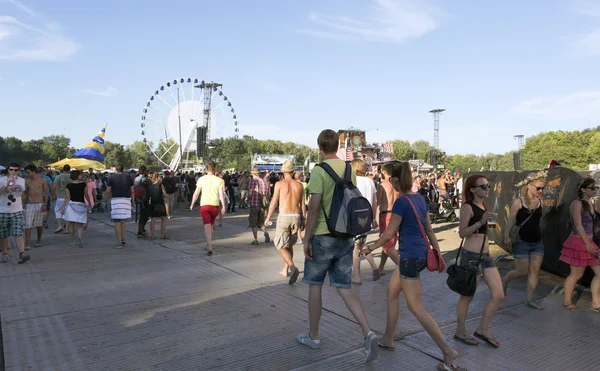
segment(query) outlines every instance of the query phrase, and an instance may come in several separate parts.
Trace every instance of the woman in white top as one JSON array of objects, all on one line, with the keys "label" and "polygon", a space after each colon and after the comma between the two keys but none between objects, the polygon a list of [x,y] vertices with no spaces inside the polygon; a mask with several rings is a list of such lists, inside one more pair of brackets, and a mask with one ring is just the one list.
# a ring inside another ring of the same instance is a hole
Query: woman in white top
[{"label": "woman in white top", "polygon": [[[373,223],[372,228],[376,230],[378,226],[376,221],[377,207],[377,191],[373,179],[367,177],[367,164],[361,159],[354,159],[351,164],[356,176],[356,185],[363,197],[365,197],[371,204],[373,215]],[[360,252],[366,241],[367,233],[355,237],[355,244],[353,256],[352,283],[359,285],[361,284],[360,267]],[[381,273],[379,269],[375,263],[372,255],[366,255],[365,257],[371,266],[373,273],[372,272],[373,281],[379,280]]]}]

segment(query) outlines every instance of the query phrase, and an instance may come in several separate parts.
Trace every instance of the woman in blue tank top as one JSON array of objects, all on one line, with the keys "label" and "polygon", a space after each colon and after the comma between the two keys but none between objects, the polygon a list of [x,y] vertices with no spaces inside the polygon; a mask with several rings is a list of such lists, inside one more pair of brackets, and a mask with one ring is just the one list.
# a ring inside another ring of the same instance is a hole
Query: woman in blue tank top
[{"label": "woman in blue tank top", "polygon": [[594,179],[590,177],[586,177],[581,180],[577,189],[579,199],[573,201],[570,207],[570,217],[571,233],[568,239],[564,243],[561,253],[560,260],[570,265],[570,275],[565,279],[564,288],[564,307],[574,312],[581,312],[582,310],[572,303],[573,292],[577,282],[583,275],[587,266],[591,268],[595,275],[591,283],[592,301],[592,311],[600,313],[600,268],[598,256],[598,247],[593,241],[593,221],[595,217],[595,211],[590,202],[591,197],[595,196],[598,188]]},{"label": "woman in blue tank top", "polygon": [[[385,333],[378,343],[380,347],[389,350],[394,350],[394,333],[399,315],[399,295],[403,290],[409,309],[436,343],[443,354],[443,363],[438,365],[438,370],[465,370],[453,364],[458,356],[457,352],[449,346],[435,320],[422,305],[420,273],[427,267],[427,252],[430,245],[439,252],[439,245],[431,225],[427,205],[422,196],[412,191],[413,184],[412,171],[409,164],[405,162],[394,167],[391,179],[393,187],[402,195],[395,202],[392,209],[392,216],[387,229],[374,244],[365,246],[361,253],[366,256],[374,250],[383,246],[399,232],[399,240],[400,260],[398,266],[391,278],[388,290],[388,304],[387,323]],[[425,230],[428,240],[424,238],[420,223]]]},{"label": "woman in blue tank top", "polygon": [[[522,197],[518,198],[513,201],[504,234],[504,244],[508,249],[512,248],[512,252],[515,259],[515,269],[507,273],[503,280],[503,288],[506,295],[508,283],[522,277],[528,277],[526,306],[539,310],[544,309],[534,301],[533,296],[538,283],[539,274],[544,254],[544,247],[541,232],[540,223],[542,215],[542,197],[545,186],[546,172],[542,171],[531,175],[518,185],[522,187]],[[516,226],[520,227],[517,241],[513,245],[510,238],[510,230]]]}]

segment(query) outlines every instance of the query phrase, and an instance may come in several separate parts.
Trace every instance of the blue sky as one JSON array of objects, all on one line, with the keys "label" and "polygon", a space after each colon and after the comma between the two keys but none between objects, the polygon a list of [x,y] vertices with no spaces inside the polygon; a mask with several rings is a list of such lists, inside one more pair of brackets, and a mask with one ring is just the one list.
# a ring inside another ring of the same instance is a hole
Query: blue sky
[{"label": "blue sky", "polygon": [[242,133],[265,139],[289,140],[314,146],[319,131],[325,128],[340,129],[352,126],[367,129],[367,141],[432,139],[433,124],[429,109],[446,108],[441,118],[440,147],[451,153],[501,153],[515,148],[514,134],[532,135],[542,131],[582,129],[599,125],[600,99],[597,67],[600,63],[600,0],[457,1],[425,0],[240,0],[220,1],[32,1],[0,0],[0,135],[30,139],[52,134],[67,134],[77,148],[85,145],[107,121],[106,140],[128,144],[140,138],[140,118],[145,103],[158,87],[171,80],[188,77],[219,81],[236,110]]}]

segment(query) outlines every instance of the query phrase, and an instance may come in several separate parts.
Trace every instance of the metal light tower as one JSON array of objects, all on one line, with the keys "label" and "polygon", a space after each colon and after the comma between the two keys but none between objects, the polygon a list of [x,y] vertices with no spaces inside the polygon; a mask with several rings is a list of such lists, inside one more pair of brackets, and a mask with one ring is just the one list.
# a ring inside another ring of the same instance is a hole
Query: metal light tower
[{"label": "metal light tower", "polygon": [[524,135],[514,135],[513,138],[517,140],[517,151],[521,151],[524,145]]},{"label": "metal light tower", "polygon": [[433,146],[435,150],[439,150],[439,117],[441,113],[445,111],[445,109],[434,109],[428,112],[432,113],[434,118],[434,133]]},{"label": "metal light tower", "polygon": [[207,83],[204,81],[200,81],[202,82],[194,87],[201,89],[204,96],[203,124],[206,131],[206,138],[205,143],[197,143],[197,153],[204,152],[200,150],[201,146],[206,146],[206,142],[212,140],[211,131],[211,104],[213,91],[217,91],[218,88],[222,87],[222,84],[213,82]]}]

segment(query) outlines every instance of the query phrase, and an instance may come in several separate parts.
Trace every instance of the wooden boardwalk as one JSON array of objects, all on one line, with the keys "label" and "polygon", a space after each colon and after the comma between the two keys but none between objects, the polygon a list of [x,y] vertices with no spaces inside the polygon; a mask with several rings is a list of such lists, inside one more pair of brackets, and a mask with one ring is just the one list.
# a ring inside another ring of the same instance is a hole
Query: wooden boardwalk
[{"label": "wooden boardwalk", "polygon": [[[113,250],[114,233],[106,214],[95,214],[82,249],[68,247],[68,236],[52,234],[54,223],[46,231],[43,248],[31,250],[32,262],[17,266],[15,249],[11,249],[11,263],[0,265],[0,307],[5,370],[353,370],[360,369],[395,370],[435,370],[441,354],[401,300],[401,315],[396,334],[398,341],[396,352],[380,351],[380,357],[368,367],[362,363],[362,340],[359,328],[334,289],[326,285],[323,292],[322,349],[315,350],[299,345],[295,339],[296,334],[307,330],[307,287],[301,283],[290,286],[277,274],[283,264],[272,244],[248,247],[251,237],[245,213],[228,214],[223,227],[216,230],[215,256],[204,256],[202,228],[197,211],[182,211],[168,223],[171,240],[154,242],[134,238],[135,225],[131,223],[126,248]],[[597,370],[599,315],[590,312],[576,314],[563,310],[560,296],[550,295],[544,299],[546,311],[536,312],[523,306],[524,284],[514,284],[494,321],[492,331],[502,344],[502,348],[468,347],[451,341],[455,323],[456,296],[445,287],[445,274],[423,272],[424,304],[437,320],[450,342],[461,354],[458,363],[472,370]],[[385,294],[392,266],[388,266],[388,275],[373,283],[368,268],[363,267],[363,285],[355,288],[360,293],[372,328],[381,334],[384,330],[386,313]],[[469,329],[474,330],[488,294],[483,284],[471,307]],[[457,238],[450,229],[440,233],[445,250],[455,250]],[[545,274],[539,294],[548,295],[553,284],[563,281]],[[295,250],[297,264],[302,268],[302,248],[298,245]],[[585,294],[581,306],[589,309]]]}]

